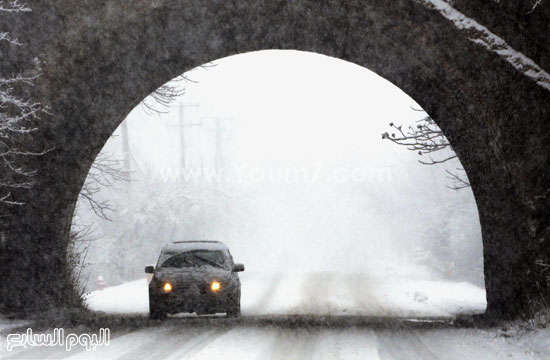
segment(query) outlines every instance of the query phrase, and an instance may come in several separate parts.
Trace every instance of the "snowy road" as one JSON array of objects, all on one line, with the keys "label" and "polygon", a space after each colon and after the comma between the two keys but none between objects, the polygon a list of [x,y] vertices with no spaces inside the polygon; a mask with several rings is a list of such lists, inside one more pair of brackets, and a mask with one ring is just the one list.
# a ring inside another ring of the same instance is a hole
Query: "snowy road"
[{"label": "snowy road", "polygon": [[45,347],[14,350],[11,354],[3,351],[1,359],[118,359],[122,360],[159,359],[344,359],[402,359],[406,360],[421,359],[461,360],[468,359],[547,359],[550,353],[541,353],[540,349],[497,336],[491,330],[459,329],[447,324],[406,323],[398,321],[391,323],[372,321],[367,318],[315,319],[304,317],[245,317],[239,320],[220,318],[171,318],[160,324],[146,325],[142,328],[130,331],[114,332],[109,345],[89,352],[80,347],[68,352],[61,347]]},{"label": "snowy road", "polygon": [[[143,318],[143,325],[131,330],[112,331],[110,344],[89,352],[80,346],[67,353],[62,346],[17,348],[11,352],[6,352],[4,336],[0,359],[200,359],[450,359],[544,359],[548,356],[532,343],[522,343],[497,335],[494,330],[455,328],[449,321],[432,323],[408,321],[405,317],[449,316],[454,312],[475,312],[480,303],[478,289],[470,285],[434,282],[386,282],[380,284],[357,275],[319,273],[288,276],[243,276],[243,316],[238,319],[228,319],[222,316],[200,317],[178,315],[161,322],[146,320],[146,281],[133,282],[92,294],[88,300],[90,307],[113,313],[126,313],[133,318]],[[456,297],[462,291],[462,297]]]},{"label": "snowy road", "polygon": [[[422,280],[400,276],[389,277],[351,273],[318,272],[314,273],[269,274],[246,272],[241,275],[242,291],[242,314],[246,316],[287,315],[305,315],[354,316],[414,318],[425,317],[448,318],[460,314],[484,313],[486,303],[484,290],[468,283],[430,280]],[[87,298],[87,303],[91,309],[112,314],[148,315],[148,294],[146,278],[92,293]]]}]

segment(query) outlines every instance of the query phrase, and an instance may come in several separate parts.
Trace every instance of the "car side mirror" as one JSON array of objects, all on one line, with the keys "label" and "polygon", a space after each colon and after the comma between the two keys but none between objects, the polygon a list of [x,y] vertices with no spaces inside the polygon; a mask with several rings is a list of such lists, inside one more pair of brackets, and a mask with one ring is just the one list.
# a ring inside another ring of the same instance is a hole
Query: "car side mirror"
[{"label": "car side mirror", "polygon": [[245,268],[244,264],[238,263],[237,263],[233,265],[232,272],[241,272],[245,270]]},{"label": "car side mirror", "polygon": [[153,274],[154,272],[155,267],[153,266],[146,266],[145,269],[145,273],[149,274]]}]

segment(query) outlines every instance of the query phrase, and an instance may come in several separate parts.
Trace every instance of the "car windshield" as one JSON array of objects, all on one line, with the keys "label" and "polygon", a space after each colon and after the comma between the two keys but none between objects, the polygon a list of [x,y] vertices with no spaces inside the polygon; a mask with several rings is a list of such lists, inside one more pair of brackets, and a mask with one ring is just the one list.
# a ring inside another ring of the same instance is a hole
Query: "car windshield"
[{"label": "car windshield", "polygon": [[211,266],[223,268],[228,268],[222,251],[216,250],[194,250],[180,253],[164,253],[159,260],[160,267],[171,268],[181,268],[203,266]]}]

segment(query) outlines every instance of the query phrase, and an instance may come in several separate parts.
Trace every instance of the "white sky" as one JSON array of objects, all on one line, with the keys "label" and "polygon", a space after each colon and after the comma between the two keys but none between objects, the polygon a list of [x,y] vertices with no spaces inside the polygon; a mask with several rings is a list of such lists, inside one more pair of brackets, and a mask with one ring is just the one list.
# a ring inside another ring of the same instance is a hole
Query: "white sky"
[{"label": "white sky", "polygon": [[[224,140],[224,156],[251,164],[264,164],[268,162],[301,163],[314,161],[337,162],[358,158],[376,163],[383,161],[381,157],[396,153],[401,157],[411,155],[387,141],[381,141],[381,132],[389,130],[388,122],[409,123],[423,116],[410,108],[420,108],[411,98],[385,79],[362,67],[334,58],[307,52],[271,50],[233,56],[215,61],[216,67],[194,69],[187,75],[197,83],[185,83],[186,93],[180,101],[186,105],[184,115],[188,122],[202,121],[204,126],[200,135],[197,128],[188,131],[187,138],[191,147],[194,141],[213,136],[214,117],[221,118],[229,132]],[[178,166],[179,141],[177,129],[180,100],[172,105],[172,112],[160,115],[147,115],[141,106],[136,107],[128,117],[131,147],[135,156],[155,167]]]}]

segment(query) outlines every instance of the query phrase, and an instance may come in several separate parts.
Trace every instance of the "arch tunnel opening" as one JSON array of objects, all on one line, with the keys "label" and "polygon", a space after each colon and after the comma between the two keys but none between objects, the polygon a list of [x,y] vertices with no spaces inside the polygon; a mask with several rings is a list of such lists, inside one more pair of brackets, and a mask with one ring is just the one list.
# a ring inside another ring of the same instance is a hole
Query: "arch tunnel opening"
[{"label": "arch tunnel opening", "polygon": [[[163,107],[149,98],[131,112],[104,147],[91,170],[78,202],[72,228],[76,239],[69,254],[77,268],[88,306],[94,310],[123,313],[147,312],[147,286],[143,266],[155,263],[162,245],[173,240],[214,239],[227,243],[236,261],[246,264],[246,271],[241,274],[243,315],[293,314],[434,317],[483,312],[485,308],[481,230],[474,196],[470,189],[450,190],[448,172],[463,168],[458,160],[431,167],[418,163],[419,155],[380,137],[382,133],[395,131],[388,123],[414,127],[426,115],[414,101],[391,83],[362,67],[341,60],[307,52],[270,50],[227,57],[185,74],[190,81],[171,82],[169,86],[184,86],[185,92]],[[155,107],[162,112],[151,111],[148,105]]]}]

